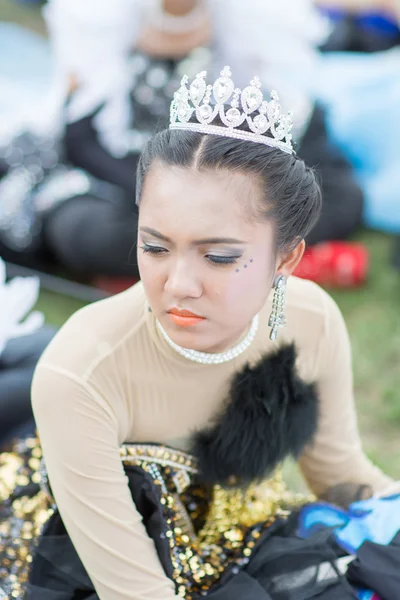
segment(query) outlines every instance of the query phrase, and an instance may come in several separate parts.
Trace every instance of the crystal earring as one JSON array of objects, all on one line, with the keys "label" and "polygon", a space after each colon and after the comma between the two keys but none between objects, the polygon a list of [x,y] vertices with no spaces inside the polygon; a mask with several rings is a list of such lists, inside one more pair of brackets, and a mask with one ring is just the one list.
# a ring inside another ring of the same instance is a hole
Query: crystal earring
[{"label": "crystal earring", "polygon": [[286,296],[286,290],[287,278],[283,275],[278,275],[275,280],[274,285],[275,290],[273,298],[272,309],[268,324],[271,329],[270,334],[270,338],[273,342],[277,339],[278,333],[278,328],[283,328],[286,324],[285,310]]}]

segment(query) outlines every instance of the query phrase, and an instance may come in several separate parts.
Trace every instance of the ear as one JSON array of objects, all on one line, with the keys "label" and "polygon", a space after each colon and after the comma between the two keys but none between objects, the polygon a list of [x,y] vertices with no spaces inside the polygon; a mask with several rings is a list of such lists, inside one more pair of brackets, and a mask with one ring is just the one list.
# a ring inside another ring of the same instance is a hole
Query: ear
[{"label": "ear", "polygon": [[293,250],[286,254],[278,256],[277,263],[276,272],[285,276],[285,277],[289,277],[293,272],[296,268],[300,262],[303,256],[305,249],[305,241],[306,240],[302,239]]}]

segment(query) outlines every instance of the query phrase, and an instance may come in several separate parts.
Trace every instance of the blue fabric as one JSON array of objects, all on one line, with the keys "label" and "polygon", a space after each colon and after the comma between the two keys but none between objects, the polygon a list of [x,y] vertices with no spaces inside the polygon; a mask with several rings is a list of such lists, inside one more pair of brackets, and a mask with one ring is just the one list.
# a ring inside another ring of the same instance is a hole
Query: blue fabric
[{"label": "blue fabric", "polygon": [[[368,30],[372,30],[384,36],[391,37],[397,36],[399,32],[399,29],[394,19],[391,19],[377,12],[364,12],[359,15],[352,15],[353,20],[361,27]],[[349,16],[349,13],[343,10],[338,9],[334,7],[329,7],[325,8],[320,8],[320,12],[324,15],[328,17],[334,22],[341,22]]]},{"label": "blue fabric", "polygon": [[345,526],[348,522],[349,518],[347,512],[335,506],[325,503],[315,503],[306,505],[301,511],[298,526],[297,534],[301,537],[306,539],[317,532],[322,528],[329,527],[333,529]]},{"label": "blue fabric", "polygon": [[315,98],[326,106],[328,131],[332,141],[338,145],[353,165],[365,198],[364,221],[366,226],[392,233],[400,233],[400,171],[399,167],[400,147],[400,48],[389,51],[371,54],[343,53],[329,53],[322,56],[318,72],[307,85]]},{"label": "blue fabric", "polygon": [[353,503],[349,508],[349,522],[335,533],[335,537],[339,544],[346,550],[352,553],[359,549],[363,542],[367,540],[383,545],[388,545],[400,529],[400,495],[379,499],[374,498]]},{"label": "blue fabric", "polygon": [[368,13],[358,17],[357,20],[360,26],[365,27],[365,29],[373,30],[380,33],[381,35],[389,37],[395,37],[399,34],[399,29],[395,21],[388,18],[380,14],[376,13]]},{"label": "blue fabric", "polygon": [[[326,503],[316,503],[307,505],[301,510],[297,533],[301,538],[307,538],[326,527],[332,528],[332,533],[337,543],[349,554],[355,554],[362,544],[367,540],[384,545],[388,545],[400,529],[400,494],[391,497],[379,499],[374,498],[352,503],[347,511]],[[359,589],[357,593],[360,600],[374,600],[375,596],[373,592]]]},{"label": "blue fabric", "polygon": [[33,103],[38,102],[44,97],[48,90],[52,75],[52,61],[49,43],[41,36],[15,24],[0,22],[0,126],[15,118],[16,113],[24,113],[29,110]]},{"label": "blue fabric", "polygon": [[359,600],[374,600],[375,597],[376,599],[376,595],[374,593],[374,592],[366,590],[359,590],[358,593]]},{"label": "blue fabric", "polygon": [[388,545],[400,529],[400,494],[391,497],[378,499],[373,498],[353,503],[346,512],[334,506],[324,503],[317,503],[308,505],[302,509],[299,520],[298,535],[305,539],[323,527],[330,527],[337,542],[347,553],[352,554],[356,552],[364,541],[368,540],[383,545]]}]

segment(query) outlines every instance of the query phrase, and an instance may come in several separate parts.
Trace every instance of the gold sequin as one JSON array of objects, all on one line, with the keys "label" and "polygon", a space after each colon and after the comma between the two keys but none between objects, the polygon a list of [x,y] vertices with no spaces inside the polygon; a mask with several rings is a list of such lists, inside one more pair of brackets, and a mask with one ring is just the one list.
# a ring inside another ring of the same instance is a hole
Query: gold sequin
[{"label": "gold sequin", "polygon": [[[34,545],[40,534],[43,525],[48,519],[52,512],[49,500],[39,487],[40,477],[39,470],[42,453],[37,439],[31,438],[17,444],[14,452],[0,454],[0,479],[4,485],[0,488],[0,499],[5,518],[0,524],[0,570],[2,587],[6,589],[10,598],[22,599],[28,578]],[[29,485],[31,496],[21,494],[21,490]]]},{"label": "gold sequin", "polygon": [[[178,595],[187,600],[206,592],[217,583],[229,563],[239,569],[242,563],[250,558],[262,533],[278,515],[285,514],[292,505],[304,501],[304,497],[294,496],[287,490],[280,472],[261,485],[251,486],[245,490],[233,488],[237,481],[231,480],[228,489],[217,485],[211,490],[198,485],[196,481],[197,468],[193,458],[185,453],[160,446],[146,444],[128,445],[121,447],[121,461],[127,465],[135,464],[151,475],[154,485],[158,488],[166,525],[165,537],[171,550],[173,573]],[[0,455],[0,500],[6,508],[6,519],[0,523],[0,572],[10,598],[22,600],[28,578],[34,547],[44,525],[53,513],[53,500],[41,486],[40,462],[42,455],[38,439],[30,438],[16,445],[15,452]],[[36,492],[29,496],[20,493],[14,497],[15,489],[36,486]]]}]

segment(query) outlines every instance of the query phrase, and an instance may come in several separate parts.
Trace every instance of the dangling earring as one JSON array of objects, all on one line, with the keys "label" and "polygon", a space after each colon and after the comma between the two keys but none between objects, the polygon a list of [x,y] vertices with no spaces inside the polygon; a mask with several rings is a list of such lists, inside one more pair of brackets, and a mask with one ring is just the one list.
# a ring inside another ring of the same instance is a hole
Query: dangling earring
[{"label": "dangling earring", "polygon": [[270,340],[275,341],[278,335],[278,328],[283,328],[286,324],[285,310],[286,296],[286,290],[287,278],[283,275],[278,275],[275,280],[274,285],[275,290],[273,298],[272,311],[269,320],[269,327],[271,328],[270,335]]}]

